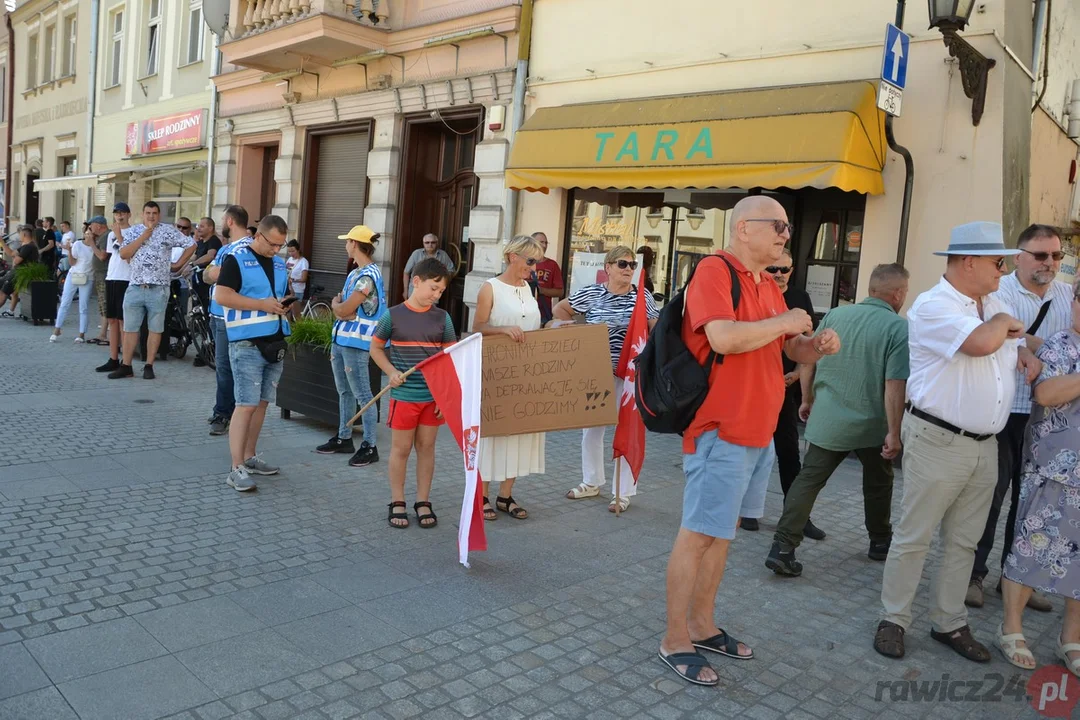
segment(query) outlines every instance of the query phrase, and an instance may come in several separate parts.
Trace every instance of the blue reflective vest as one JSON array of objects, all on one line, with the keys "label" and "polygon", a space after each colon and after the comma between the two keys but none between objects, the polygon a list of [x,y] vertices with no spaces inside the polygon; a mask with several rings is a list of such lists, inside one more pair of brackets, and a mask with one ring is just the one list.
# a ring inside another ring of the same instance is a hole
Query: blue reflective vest
[{"label": "blue reflective vest", "polygon": [[359,287],[363,278],[371,278],[374,288],[359,306],[355,320],[336,320],[333,331],[335,344],[367,351],[370,350],[371,340],[377,324],[387,307],[385,291],[381,271],[376,263],[372,263],[362,268],[354,269],[347,278],[342,291],[342,300],[347,300]]},{"label": "blue reflective vest", "polygon": [[[241,272],[241,288],[239,294],[250,299],[263,299],[273,297],[283,297],[287,289],[287,272],[285,262],[280,256],[275,255],[273,259],[274,269],[274,288],[272,288],[255,252],[249,248],[243,248],[234,253]],[[290,334],[289,324],[283,316],[256,310],[239,310],[225,307],[225,322],[227,335],[230,342],[270,336],[275,334],[280,327],[285,336]]]},{"label": "blue reflective vest", "polygon": [[[251,238],[245,237],[222,247],[215,255],[215,259],[211,262],[211,266],[221,266],[225,257],[233,254],[237,251],[250,245]],[[209,311],[211,315],[220,318],[224,318],[225,314],[224,308],[218,304],[214,298],[213,288],[211,288],[210,297],[210,304]]]}]

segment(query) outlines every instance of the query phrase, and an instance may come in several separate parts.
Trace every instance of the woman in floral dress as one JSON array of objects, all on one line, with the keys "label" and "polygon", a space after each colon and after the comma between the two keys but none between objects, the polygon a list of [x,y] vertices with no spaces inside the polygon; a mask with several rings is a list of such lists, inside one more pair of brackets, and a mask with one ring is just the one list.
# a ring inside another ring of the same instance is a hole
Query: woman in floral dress
[{"label": "woman in floral dress", "polygon": [[1022,636],[1022,612],[1034,590],[1065,597],[1065,614],[1055,653],[1074,675],[1080,675],[1080,297],[1077,284],[1072,305],[1072,329],[1050,336],[1036,353],[1044,365],[1033,386],[1033,407],[1026,435],[1015,539],[1003,571],[1004,622],[999,630],[998,645],[1011,663],[1023,669],[1033,669],[1036,664]]}]

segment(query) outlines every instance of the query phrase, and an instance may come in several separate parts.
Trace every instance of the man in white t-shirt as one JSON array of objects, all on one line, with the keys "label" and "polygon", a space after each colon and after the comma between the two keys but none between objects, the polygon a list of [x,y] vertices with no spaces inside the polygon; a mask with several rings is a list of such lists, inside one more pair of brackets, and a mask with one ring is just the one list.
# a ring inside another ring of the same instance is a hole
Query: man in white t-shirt
[{"label": "man in white t-shirt", "polygon": [[70,222],[66,221],[62,221],[60,225],[61,231],[61,240],[60,244],[62,257],[61,264],[61,271],[67,272],[73,262],[71,259],[71,249],[76,240],[75,234],[72,230]]},{"label": "man in white t-shirt", "polygon": [[119,202],[114,205],[113,214],[114,221],[112,229],[108,235],[105,251],[108,255],[108,267],[106,273],[106,321],[108,328],[110,358],[106,363],[96,368],[96,372],[112,372],[120,367],[120,351],[124,296],[130,279],[130,267],[128,262],[120,257],[119,250],[125,237],[124,233],[130,229],[130,208],[125,202]]}]

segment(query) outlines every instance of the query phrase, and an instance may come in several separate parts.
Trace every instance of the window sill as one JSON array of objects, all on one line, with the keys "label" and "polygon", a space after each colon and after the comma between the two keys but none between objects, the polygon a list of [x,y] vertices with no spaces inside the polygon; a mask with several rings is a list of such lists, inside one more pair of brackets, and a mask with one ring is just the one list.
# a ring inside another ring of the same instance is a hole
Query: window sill
[{"label": "window sill", "polygon": [[200,58],[178,65],[178,69],[184,69],[192,66],[201,64],[203,62],[203,58]]},{"label": "window sill", "polygon": [[107,85],[103,87],[103,91],[109,91],[107,90],[117,89],[121,87],[121,83],[116,83],[118,84]]},{"label": "window sill", "polygon": [[138,77],[137,80],[139,82],[153,78],[158,75],[158,71],[155,71],[149,74],[143,75]]}]

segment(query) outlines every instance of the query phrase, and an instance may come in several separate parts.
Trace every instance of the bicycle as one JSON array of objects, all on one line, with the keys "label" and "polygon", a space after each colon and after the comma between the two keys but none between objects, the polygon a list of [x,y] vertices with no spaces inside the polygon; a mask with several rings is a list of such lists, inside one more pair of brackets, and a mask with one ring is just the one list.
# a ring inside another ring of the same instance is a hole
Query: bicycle
[{"label": "bicycle", "polygon": [[181,294],[173,289],[186,280],[180,279],[170,289],[171,296],[169,305],[170,311],[168,321],[169,354],[176,359],[181,359],[186,355],[187,349],[192,343],[192,335],[184,314],[184,308],[180,305]]},{"label": "bicycle", "polygon": [[189,328],[191,341],[195,348],[196,356],[212,369],[216,368],[216,351],[214,334],[210,325],[208,309],[203,302],[203,295],[200,289],[202,269],[196,268],[193,277],[193,291],[191,295],[191,308],[189,314]]},{"label": "bicycle", "polygon": [[316,295],[324,290],[324,286],[311,286],[311,293],[306,303],[300,313],[301,318],[305,318],[321,320],[328,320],[333,318],[333,311],[327,303],[315,299]]}]

